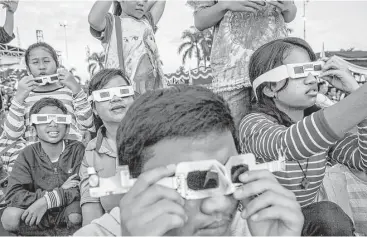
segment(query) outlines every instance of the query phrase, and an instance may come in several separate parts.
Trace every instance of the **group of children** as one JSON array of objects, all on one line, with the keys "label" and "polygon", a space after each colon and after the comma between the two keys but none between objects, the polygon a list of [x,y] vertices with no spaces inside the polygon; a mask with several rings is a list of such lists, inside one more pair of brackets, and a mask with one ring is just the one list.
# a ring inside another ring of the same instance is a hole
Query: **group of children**
[{"label": "group of children", "polygon": [[[106,51],[106,68],[94,75],[89,84],[88,93],[84,92],[71,73],[60,67],[55,50],[47,43],[37,43],[30,46],[24,55],[29,75],[20,80],[6,119],[2,139],[11,144],[27,144],[25,148],[13,155],[14,165],[8,169],[10,173],[5,198],[6,208],[1,218],[2,225],[8,231],[26,235],[151,235],[354,235],[354,223],[358,223],[357,233],[366,234],[366,226],[360,218],[353,218],[335,203],[325,200],[317,202],[325,175],[327,160],[332,160],[348,167],[365,173],[367,169],[366,104],[367,86],[359,86],[342,62],[336,58],[327,59],[319,69],[314,51],[305,41],[297,38],[287,38],[285,23],[293,20],[297,9],[292,1],[188,1],[195,10],[194,17],[196,27],[201,30],[214,26],[214,39],[211,56],[214,82],[208,88],[189,86],[166,87],[163,77],[162,68],[154,38],[156,26],[164,11],[165,1],[97,1],[93,6],[88,17],[92,35],[101,41]],[[206,161],[218,166],[225,165],[229,159],[243,153],[253,153],[258,163],[270,162],[285,156],[286,169],[273,174],[266,170],[245,172],[236,180],[242,185],[238,189],[223,193],[205,192],[205,197],[189,198],[174,189],[157,184],[160,180],[177,175],[182,164],[191,164],[191,170]],[[100,178],[115,176],[118,165],[127,165],[135,183],[126,194],[116,194],[97,198],[90,194],[89,168],[93,168]],[[345,99],[322,110],[315,106],[318,92],[317,81],[313,73],[349,95]],[[296,68],[295,64],[313,66],[312,72],[299,75],[284,74],[283,67]],[[81,141],[86,130],[96,135],[85,147]],[[55,74],[59,80],[45,83],[38,78]],[[357,125],[358,133],[347,133]],[[113,14],[107,13],[113,4]],[[344,113],[350,116],[348,120],[344,120]]]}]

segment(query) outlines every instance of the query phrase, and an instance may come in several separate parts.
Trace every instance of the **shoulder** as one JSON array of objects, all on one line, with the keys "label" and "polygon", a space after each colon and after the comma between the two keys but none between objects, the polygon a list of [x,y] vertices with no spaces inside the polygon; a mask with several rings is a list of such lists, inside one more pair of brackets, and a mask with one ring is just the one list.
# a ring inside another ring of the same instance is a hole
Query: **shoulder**
[{"label": "shoulder", "polygon": [[87,151],[92,151],[96,150],[97,144],[97,137],[94,138],[88,142],[88,143],[85,149]]},{"label": "shoulder", "polygon": [[266,122],[271,123],[277,123],[276,119],[272,117],[271,116],[264,113],[259,112],[255,112],[247,115],[241,120],[240,126],[247,123],[255,124],[260,123]]},{"label": "shoulder", "polygon": [[83,150],[84,152],[85,148],[85,147],[83,143],[79,141],[75,140],[65,140],[66,144],[65,149],[74,149]]}]

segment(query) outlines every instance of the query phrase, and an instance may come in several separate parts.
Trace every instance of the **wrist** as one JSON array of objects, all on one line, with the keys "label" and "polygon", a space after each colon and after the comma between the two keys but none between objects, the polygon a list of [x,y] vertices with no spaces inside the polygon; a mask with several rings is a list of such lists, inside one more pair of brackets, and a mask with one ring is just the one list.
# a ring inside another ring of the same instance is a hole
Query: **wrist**
[{"label": "wrist", "polygon": [[22,95],[16,94],[14,97],[14,99],[17,103],[22,104],[24,103],[25,97]]},{"label": "wrist", "polygon": [[8,13],[6,14],[10,14],[14,15],[15,11],[13,11],[8,8],[7,8],[6,12]]},{"label": "wrist", "polygon": [[77,85],[74,85],[70,87],[70,89],[72,92],[74,96],[78,94],[82,88],[81,87],[78,83]]},{"label": "wrist", "polygon": [[227,4],[231,4],[229,2],[224,0],[225,1],[220,1],[217,3],[220,9],[220,11],[221,11],[225,12],[229,10],[229,5]]}]

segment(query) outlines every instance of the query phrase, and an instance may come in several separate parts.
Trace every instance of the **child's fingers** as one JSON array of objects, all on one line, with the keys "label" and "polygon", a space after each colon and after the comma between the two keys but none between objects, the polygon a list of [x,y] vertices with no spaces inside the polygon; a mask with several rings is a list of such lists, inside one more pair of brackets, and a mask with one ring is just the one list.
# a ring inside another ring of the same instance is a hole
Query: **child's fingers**
[{"label": "child's fingers", "polygon": [[71,180],[77,176],[77,174],[72,174],[74,175],[69,176],[68,180]]}]

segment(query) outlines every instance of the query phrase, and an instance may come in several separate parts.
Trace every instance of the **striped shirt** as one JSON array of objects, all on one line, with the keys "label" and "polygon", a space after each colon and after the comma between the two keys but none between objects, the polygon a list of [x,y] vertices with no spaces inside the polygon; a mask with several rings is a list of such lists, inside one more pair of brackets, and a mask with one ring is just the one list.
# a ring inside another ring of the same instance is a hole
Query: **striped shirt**
[{"label": "striped shirt", "polygon": [[24,135],[27,142],[32,143],[38,141],[35,131],[30,124],[29,115],[30,110],[34,103],[43,98],[48,97],[61,100],[67,109],[69,114],[72,116],[72,122],[69,133],[64,139],[68,139],[82,141],[82,134],[81,130],[93,129],[93,116],[91,106],[87,100],[87,96],[83,90],[82,90],[77,94],[73,96],[72,91],[65,87],[63,87],[56,90],[47,92],[31,92],[22,105],[14,99],[12,100],[10,108],[4,124],[4,130],[6,138],[14,140]]},{"label": "striped shirt", "polygon": [[[348,134],[342,139],[332,132],[323,114],[323,111],[319,111],[288,127],[281,125],[273,118],[263,113],[253,113],[246,116],[242,119],[240,126],[240,136],[241,148],[243,153],[253,153],[256,157],[258,162],[269,162],[277,159],[279,150],[285,151],[286,163],[286,171],[274,173],[278,180],[283,186],[293,191],[302,207],[306,206],[314,202],[323,180],[325,173],[327,154],[332,159],[349,167],[363,171],[367,170],[367,120],[365,120],[358,125],[358,135]],[[301,183],[304,177],[304,171],[310,184],[306,190],[302,188]]]}]

